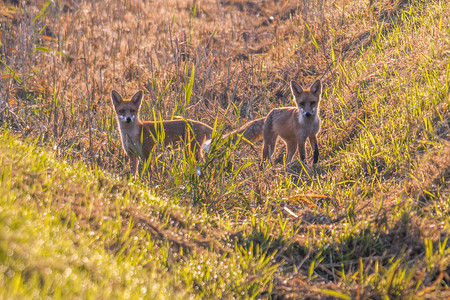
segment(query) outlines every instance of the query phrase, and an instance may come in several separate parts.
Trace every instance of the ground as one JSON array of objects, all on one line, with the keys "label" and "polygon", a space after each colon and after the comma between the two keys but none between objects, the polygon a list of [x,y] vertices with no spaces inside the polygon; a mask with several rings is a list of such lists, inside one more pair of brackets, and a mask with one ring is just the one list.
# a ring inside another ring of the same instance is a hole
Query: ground
[{"label": "ground", "polygon": [[[450,30],[450,6],[446,1],[392,0],[348,1],[296,0],[270,1],[135,1],[36,0],[0,2],[1,63],[0,98],[0,227],[0,282],[4,288],[1,297],[186,298],[408,298],[448,298],[450,281],[450,114],[449,110]],[[275,164],[260,166],[261,142],[230,144],[219,137],[251,120],[267,115],[272,108],[293,105],[289,84],[292,79],[306,87],[320,77],[324,85],[320,113],[322,129],[319,135],[320,163],[313,165],[311,150],[307,151],[307,162],[283,165],[284,146],[279,141]],[[178,116],[199,120],[215,128],[212,154],[200,162],[182,148],[156,149],[150,161],[151,172],[142,164],[139,179],[130,179],[127,157],[123,151],[109,95],[112,88],[129,98],[138,90],[145,91],[142,119],[171,119]]]}]

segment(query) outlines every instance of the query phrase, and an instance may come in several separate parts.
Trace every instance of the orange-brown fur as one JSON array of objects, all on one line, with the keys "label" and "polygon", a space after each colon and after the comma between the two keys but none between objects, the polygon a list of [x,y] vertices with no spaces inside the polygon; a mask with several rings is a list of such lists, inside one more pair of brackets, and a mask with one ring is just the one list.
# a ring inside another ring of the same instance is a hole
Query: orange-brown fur
[{"label": "orange-brown fur", "polygon": [[301,161],[305,161],[305,143],[308,138],[314,153],[314,163],[318,162],[319,153],[317,139],[317,134],[320,130],[319,105],[321,99],[322,85],[319,79],[308,89],[303,89],[300,85],[293,81],[291,82],[290,87],[296,103],[295,107],[274,108],[268,115],[264,124],[263,133],[263,145],[262,158],[264,162],[272,156],[278,137],[282,138],[286,145],[287,150],[286,163],[290,162],[298,149]]},{"label": "orange-brown fur", "polygon": [[[191,149],[195,150],[197,156],[203,157],[201,147],[205,141],[211,137],[212,128],[205,124],[199,121],[179,119],[175,120],[167,120],[159,122],[145,121],[141,121],[139,117],[139,111],[143,96],[141,91],[137,92],[130,100],[123,100],[120,94],[113,90],[111,93],[111,97],[119,126],[123,149],[127,154],[130,160],[131,173],[135,175],[137,171],[137,165],[138,159],[145,160],[149,157],[157,142],[158,141],[163,142],[164,146],[182,141],[186,143],[190,142]],[[160,141],[160,135],[164,131],[164,140]],[[161,129],[162,124],[163,130]]]},{"label": "orange-brown fur", "polygon": [[228,137],[232,136],[233,140],[234,143],[240,135],[242,135],[243,139],[250,142],[254,142],[258,140],[262,139],[263,128],[266,117],[263,118],[260,118],[252,121],[233,131],[225,135],[224,138],[228,138]]},{"label": "orange-brown fur", "polygon": [[[260,118],[252,121],[229,133],[224,135],[222,139],[226,139],[230,138],[230,141],[234,143],[237,141],[240,136],[242,136],[242,140],[246,141],[251,143],[262,139],[262,134],[263,130],[264,122],[266,118]],[[211,144],[211,140],[207,140],[203,145],[203,149],[206,153],[210,151]]]}]

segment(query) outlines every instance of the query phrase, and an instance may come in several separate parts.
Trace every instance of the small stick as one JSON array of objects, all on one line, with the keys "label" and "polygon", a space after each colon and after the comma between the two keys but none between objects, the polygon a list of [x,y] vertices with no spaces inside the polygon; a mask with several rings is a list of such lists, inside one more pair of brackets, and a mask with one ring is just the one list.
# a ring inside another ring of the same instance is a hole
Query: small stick
[{"label": "small stick", "polygon": [[291,215],[296,218],[298,218],[298,215],[297,215],[286,206],[284,206],[283,209]]}]

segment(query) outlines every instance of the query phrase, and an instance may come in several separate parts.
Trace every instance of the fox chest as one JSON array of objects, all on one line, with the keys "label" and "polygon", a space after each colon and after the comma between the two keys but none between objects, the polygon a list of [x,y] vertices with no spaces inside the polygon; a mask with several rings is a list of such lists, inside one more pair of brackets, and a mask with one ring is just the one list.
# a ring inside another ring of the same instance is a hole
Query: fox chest
[{"label": "fox chest", "polygon": [[135,151],[140,148],[141,143],[140,141],[141,133],[140,135],[140,131],[137,127],[137,129],[127,130],[121,131],[121,138],[123,147],[126,152],[133,151]]},{"label": "fox chest", "polygon": [[310,136],[315,135],[319,132],[320,128],[320,121],[318,117],[316,115],[314,119],[307,119],[301,116],[299,116],[296,121],[295,132],[296,135],[301,139],[305,139],[309,137]]}]

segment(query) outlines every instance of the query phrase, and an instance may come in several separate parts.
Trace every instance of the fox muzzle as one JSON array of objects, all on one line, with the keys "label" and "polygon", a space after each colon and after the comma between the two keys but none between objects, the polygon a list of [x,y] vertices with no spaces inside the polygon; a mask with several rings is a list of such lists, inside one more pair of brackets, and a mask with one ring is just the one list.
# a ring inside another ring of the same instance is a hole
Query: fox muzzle
[{"label": "fox muzzle", "polygon": [[302,110],[302,113],[304,117],[309,118],[313,116],[315,112],[314,109],[312,110]]},{"label": "fox muzzle", "polygon": [[126,123],[130,123],[134,121],[135,120],[135,116],[118,116],[119,120],[122,122]]}]

